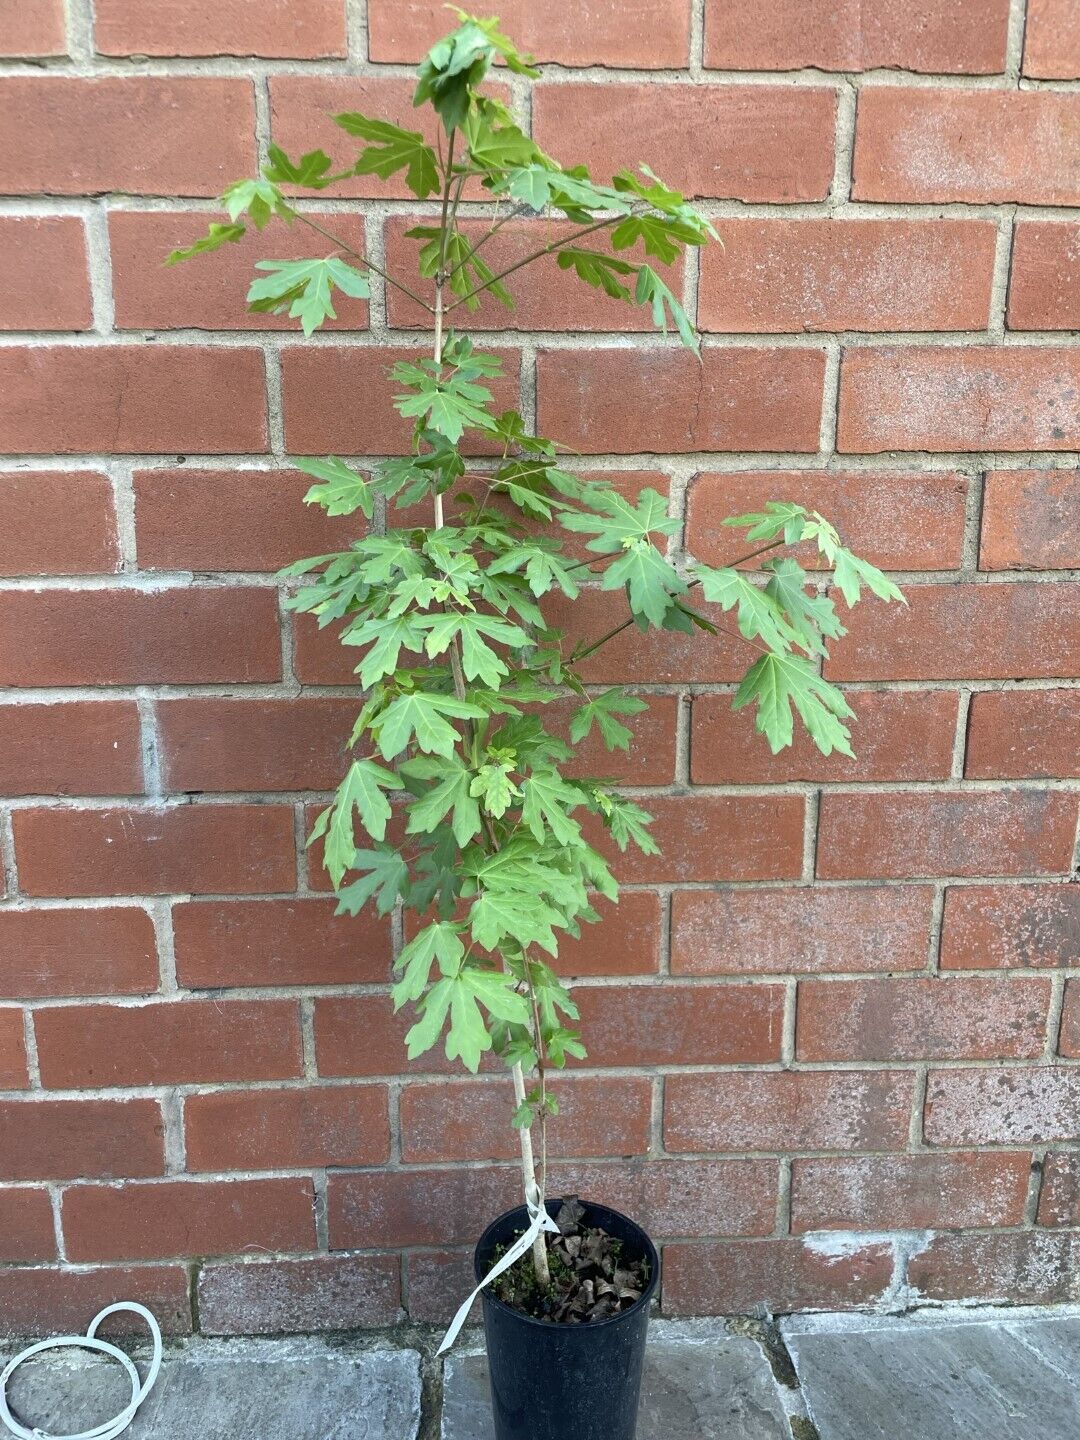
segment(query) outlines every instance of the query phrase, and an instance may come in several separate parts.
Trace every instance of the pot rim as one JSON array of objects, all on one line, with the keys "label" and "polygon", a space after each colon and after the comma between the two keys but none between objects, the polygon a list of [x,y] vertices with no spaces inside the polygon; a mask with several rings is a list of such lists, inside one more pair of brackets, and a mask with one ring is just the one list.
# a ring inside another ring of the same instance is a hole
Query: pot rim
[{"label": "pot rim", "polygon": [[[481,1292],[481,1299],[524,1324],[537,1327],[547,1332],[593,1332],[629,1319],[651,1304],[660,1279],[660,1257],[656,1246],[646,1230],[630,1217],[612,1207],[582,1199],[586,1211],[601,1211],[617,1218],[637,1231],[642,1237],[651,1272],[649,1280],[640,1298],[631,1306],[615,1315],[599,1320],[576,1324],[562,1324],[537,1318],[506,1304],[486,1287]],[[490,1222],[475,1245],[473,1255],[474,1276],[478,1282],[483,1279],[479,1258],[491,1232],[511,1217],[520,1215],[524,1226],[528,1217],[527,1207],[523,1204],[502,1213]],[[546,1202],[550,1213],[557,1214],[554,1208],[564,1203],[561,1197]]]}]

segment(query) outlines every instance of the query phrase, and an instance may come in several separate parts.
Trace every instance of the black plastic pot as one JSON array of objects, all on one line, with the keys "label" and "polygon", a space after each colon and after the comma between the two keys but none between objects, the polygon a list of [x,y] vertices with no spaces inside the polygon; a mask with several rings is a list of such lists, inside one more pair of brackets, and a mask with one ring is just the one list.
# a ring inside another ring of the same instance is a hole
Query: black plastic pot
[{"label": "black plastic pot", "polygon": [[[659,1256],[647,1233],[625,1215],[606,1207],[584,1202],[586,1225],[599,1227],[622,1242],[627,1260],[649,1259],[649,1281],[641,1298],[629,1309],[611,1318],[583,1324],[555,1324],[535,1319],[496,1300],[487,1287],[482,1293],[496,1440],[634,1440],[650,1303],[659,1281]],[[496,1247],[509,1245],[529,1224],[525,1206],[500,1216],[486,1229],[474,1252],[474,1266],[478,1282],[491,1268]],[[562,1201],[548,1201],[548,1211],[556,1219]]]}]

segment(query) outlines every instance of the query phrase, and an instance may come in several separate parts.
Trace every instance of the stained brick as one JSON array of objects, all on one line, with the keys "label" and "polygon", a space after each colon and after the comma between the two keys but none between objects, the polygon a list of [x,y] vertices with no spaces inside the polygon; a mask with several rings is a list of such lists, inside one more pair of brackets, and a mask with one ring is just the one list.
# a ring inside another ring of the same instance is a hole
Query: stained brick
[{"label": "stained brick", "polygon": [[1066,982],[1061,1028],[1058,1044],[1058,1053],[1068,1058],[1080,1058],[1080,986],[1075,978]]},{"label": "stained brick", "polygon": [[357,1256],[210,1265],[202,1267],[198,1283],[200,1332],[211,1335],[236,1335],[298,1333],[388,1326],[400,1319],[400,1260],[394,1255]]},{"label": "stained brick", "polygon": [[0,1089],[23,1089],[28,1087],[29,1079],[24,1039],[24,1018],[22,1009],[3,1006],[0,1010]]},{"label": "stained brick", "polygon": [[107,1178],[155,1176],[164,1173],[163,1125],[159,1103],[146,1099],[109,1101],[95,1100],[49,1100],[37,1097],[0,1102],[0,1177],[9,1180],[61,1180],[82,1177]]},{"label": "stained brick", "polygon": [[1080,1234],[1030,1230],[998,1233],[941,1235],[934,1237],[908,1261],[908,1281],[915,1295],[930,1301],[972,1300],[1012,1305],[1040,1305],[1080,1299]]},{"label": "stained brick", "polygon": [[1080,775],[1080,690],[1063,689],[1059,690],[1006,691],[980,693],[973,697],[969,720],[965,775],[978,778],[1065,778]]},{"label": "stained brick", "polygon": [[554,1195],[577,1193],[594,1202],[624,1208],[657,1239],[667,1236],[763,1235],[771,1233],[774,1224],[778,1170],[774,1162],[747,1160],[690,1160],[658,1161],[621,1159],[612,1163],[580,1164],[553,1164],[549,1173],[549,1192]]},{"label": "stained brick", "polygon": [[931,1071],[926,1098],[925,1133],[929,1143],[945,1145],[1022,1145],[1074,1140],[1080,1124],[1080,1070],[1013,1066],[1004,1068]]},{"label": "stained brick", "polygon": [[980,565],[984,569],[1031,569],[1080,568],[1080,474],[1075,469],[1042,471],[990,471],[985,479]]},{"label": "stained brick", "polygon": [[57,575],[115,572],[120,566],[112,490],[108,477],[95,472],[15,471],[0,474],[0,574],[14,576]]},{"label": "stained brick", "polygon": [[[93,321],[83,222],[74,216],[6,216],[0,217],[0,259],[6,276],[7,290],[0,328],[7,330],[87,330]],[[5,15],[0,30],[6,30],[8,22]]]},{"label": "stained brick", "polygon": [[287,700],[192,698],[161,700],[157,709],[163,775],[166,788],[172,792],[334,790],[347,767],[347,745],[360,705],[356,699],[297,698]]},{"label": "stained brick", "polygon": [[57,1253],[51,1204],[48,1192],[43,1188],[37,1189],[0,1187],[0,1262],[23,1264],[52,1261],[57,1258]]},{"label": "stained brick", "polygon": [[[1007,318],[1008,326],[1014,330],[1074,330],[1080,327],[1080,226],[1074,223],[1028,221],[1017,224],[1014,235]],[[1080,29],[1078,25],[1078,47],[1080,43]]]},{"label": "stained brick", "polygon": [[64,54],[66,50],[66,24],[63,0],[36,0],[29,4],[24,0],[4,0],[0,5],[0,55],[17,57],[44,57]]},{"label": "stained brick", "polygon": [[29,999],[99,995],[145,994],[156,990],[159,982],[154,925],[148,913],[139,906],[104,908],[5,909],[0,911],[0,987],[7,996]]},{"label": "stained brick", "polygon": [[[129,1268],[113,1267],[74,1270],[21,1267],[0,1270],[0,1329],[7,1335],[26,1336],[83,1333],[88,1316],[113,1303],[118,1293],[151,1309],[166,1335],[187,1335],[192,1329],[188,1274],[184,1266],[141,1266]],[[137,1316],[121,1315],[104,1323],[102,1334],[145,1334],[145,1324]]]},{"label": "stained brick", "polygon": [[490,1165],[477,1169],[423,1169],[415,1167],[393,1171],[332,1172],[328,1178],[327,1210],[331,1251],[388,1246],[476,1244],[476,1214],[495,1216],[520,1202],[521,1177],[520,1166]]},{"label": "stained brick", "polygon": [[801,871],[804,802],[802,796],[706,796],[692,794],[646,797],[645,805],[654,822],[650,832],[660,847],[661,855],[647,856],[629,850],[622,856],[606,845],[615,872],[624,883],[648,883],[795,878]]},{"label": "stained brick", "polygon": [[1038,1210],[1038,1224],[1046,1226],[1080,1225],[1080,1155],[1076,1152],[1052,1153],[1046,1157]]},{"label": "stained brick", "polygon": [[219,1091],[188,1096],[184,1104],[187,1169],[194,1171],[262,1170],[381,1164],[387,1160],[391,1151],[386,1086],[366,1086],[240,1091]]},{"label": "stained brick", "polygon": [[941,950],[941,967],[960,969],[1056,968],[1073,965],[1080,954],[1080,885],[1024,884],[1018,885],[950,887],[946,892]]},{"label": "stained brick", "polygon": [[583,926],[581,939],[559,936],[559,955],[550,962],[560,974],[572,976],[635,975],[656,973],[659,967],[661,943],[662,913],[660,897],[655,892],[623,891],[616,906],[598,896],[593,904],[603,918],[597,926]]},{"label": "stained brick", "polygon": [[759,1307],[774,1315],[809,1309],[862,1309],[881,1299],[888,1286],[893,1266],[892,1246],[875,1239],[837,1256],[834,1246],[816,1245],[810,1240],[766,1239],[753,1241],[735,1240],[710,1244],[668,1244],[663,1251],[663,1310],[668,1315],[741,1314]]},{"label": "stained brick", "polygon": [[189,0],[180,8],[168,0],[95,0],[95,41],[97,52],[105,55],[196,56],[233,55],[314,59],[347,55],[344,0],[305,0],[301,7],[288,0]]},{"label": "stained brick", "polygon": [[784,1003],[783,987],[768,985],[681,985],[668,983],[660,985],[592,988],[580,988],[573,992],[580,1011],[582,1032],[588,1037],[591,1064],[637,1066],[692,1064],[760,1063],[779,1060]]},{"label": "stained brick", "polygon": [[0,793],[10,796],[31,795],[103,795],[138,794],[143,788],[139,715],[134,702],[108,700],[49,704],[0,704]]},{"label": "stained brick", "polygon": [[1070,0],[1028,0],[1024,50],[1023,73],[1031,77],[1066,79],[1080,78],[1080,17]]}]

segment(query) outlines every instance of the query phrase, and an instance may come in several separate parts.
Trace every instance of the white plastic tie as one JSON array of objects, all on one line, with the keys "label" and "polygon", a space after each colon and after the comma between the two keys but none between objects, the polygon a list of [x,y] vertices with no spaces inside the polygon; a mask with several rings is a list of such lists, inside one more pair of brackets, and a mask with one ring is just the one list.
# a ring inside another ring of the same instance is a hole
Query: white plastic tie
[{"label": "white plastic tie", "polygon": [[[0,1418],[9,1432],[21,1440],[115,1440],[128,1428],[156,1381],[162,1362],[162,1342],[160,1329],[154,1316],[142,1305],[133,1302],[114,1304],[100,1311],[84,1335],[53,1338],[35,1343],[13,1358],[0,1376]],[[112,1419],[89,1430],[61,1435],[24,1427],[11,1413],[7,1398],[7,1389],[14,1372],[29,1359],[48,1351],[63,1348],[80,1348],[109,1356],[124,1367],[131,1385],[131,1399],[123,1411]],[[153,1355],[146,1378],[142,1383],[133,1361],[122,1349],[97,1337],[98,1328],[105,1319],[118,1312],[128,1312],[139,1315],[149,1327],[153,1343]]]},{"label": "white plastic tie", "polygon": [[458,1309],[444,1337],[436,1354],[441,1355],[453,1345],[463,1325],[476,1298],[485,1287],[519,1260],[528,1251],[542,1232],[559,1233],[559,1227],[547,1212],[542,1199],[526,1201],[531,1223],[526,1230],[488,1272]]}]

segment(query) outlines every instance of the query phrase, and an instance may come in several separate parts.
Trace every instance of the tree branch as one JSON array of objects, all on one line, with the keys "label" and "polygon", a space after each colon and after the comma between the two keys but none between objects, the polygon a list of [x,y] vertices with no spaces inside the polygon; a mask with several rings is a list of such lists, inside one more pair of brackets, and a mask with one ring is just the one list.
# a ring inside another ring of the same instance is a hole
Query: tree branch
[{"label": "tree branch", "polygon": [[344,252],[361,261],[368,269],[382,277],[385,282],[402,292],[430,313],[434,313],[432,307],[410,288],[390,275],[361,253],[311,219],[301,211],[293,210],[293,215],[303,223],[336,245]]},{"label": "tree branch", "polygon": [[487,281],[456,300],[447,309],[452,310],[496,284],[517,270],[590,234],[617,223],[624,216],[613,216],[597,222],[559,241],[552,242],[493,276]]}]

